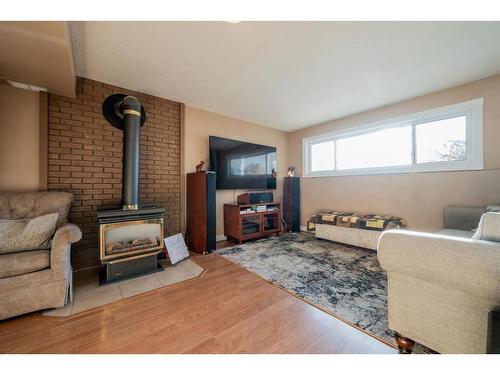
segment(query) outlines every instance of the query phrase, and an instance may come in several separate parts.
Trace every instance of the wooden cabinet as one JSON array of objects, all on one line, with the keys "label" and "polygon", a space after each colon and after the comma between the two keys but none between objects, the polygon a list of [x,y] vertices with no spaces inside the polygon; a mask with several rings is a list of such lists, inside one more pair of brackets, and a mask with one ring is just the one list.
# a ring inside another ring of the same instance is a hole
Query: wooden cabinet
[{"label": "wooden cabinet", "polygon": [[[274,234],[278,234],[281,230],[281,211],[279,202],[272,202],[270,203],[240,205],[236,204],[224,204],[224,233],[228,240],[233,240],[241,243],[247,240],[261,238]],[[258,207],[265,207],[265,211],[256,211]],[[246,212],[251,210],[251,212]]]}]

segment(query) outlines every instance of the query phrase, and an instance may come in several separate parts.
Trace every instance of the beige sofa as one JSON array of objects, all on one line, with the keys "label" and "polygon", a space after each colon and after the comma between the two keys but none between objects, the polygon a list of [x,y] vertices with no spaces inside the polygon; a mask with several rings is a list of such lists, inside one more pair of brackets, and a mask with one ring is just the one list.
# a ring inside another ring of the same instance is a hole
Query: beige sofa
[{"label": "beige sofa", "polygon": [[76,225],[66,223],[73,197],[71,193],[57,192],[37,192],[35,193],[0,193],[0,219],[11,220],[37,217],[49,213],[59,212],[57,225],[58,227],[53,237],[50,249],[33,250],[0,255],[0,320],[41,309],[61,307],[72,297],[72,270],[70,260],[71,243],[81,240],[81,230]]},{"label": "beige sofa", "polygon": [[475,234],[470,230],[473,220],[461,228],[445,228],[443,232],[449,235],[423,233],[408,231],[387,231],[382,234],[378,247],[378,258],[383,269],[387,271],[389,287],[389,327],[397,333],[396,338],[401,351],[411,351],[414,340],[440,353],[486,353],[488,349],[488,318],[491,311],[500,309],[500,213],[489,212],[482,215],[478,228]]}]

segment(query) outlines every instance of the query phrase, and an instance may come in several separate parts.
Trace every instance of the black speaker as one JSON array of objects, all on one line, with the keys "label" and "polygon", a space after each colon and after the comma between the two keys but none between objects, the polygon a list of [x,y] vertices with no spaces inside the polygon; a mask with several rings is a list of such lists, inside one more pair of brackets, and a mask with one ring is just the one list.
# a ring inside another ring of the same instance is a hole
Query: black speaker
[{"label": "black speaker", "polygon": [[300,232],[300,177],[284,177],[283,188],[283,205],[282,209],[283,213],[283,217],[285,224],[284,230],[291,232]]}]

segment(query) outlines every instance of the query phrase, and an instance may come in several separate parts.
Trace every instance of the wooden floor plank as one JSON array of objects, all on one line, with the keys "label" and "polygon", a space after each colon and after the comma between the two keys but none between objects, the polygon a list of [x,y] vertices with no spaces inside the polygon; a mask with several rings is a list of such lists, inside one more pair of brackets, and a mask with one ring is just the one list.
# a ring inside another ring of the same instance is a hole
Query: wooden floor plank
[{"label": "wooden floor plank", "polygon": [[36,313],[0,322],[0,353],[396,353],[394,349],[269,283],[218,255],[195,256],[191,258],[206,270],[200,277],[186,282],[165,287],[65,318],[44,316]]}]

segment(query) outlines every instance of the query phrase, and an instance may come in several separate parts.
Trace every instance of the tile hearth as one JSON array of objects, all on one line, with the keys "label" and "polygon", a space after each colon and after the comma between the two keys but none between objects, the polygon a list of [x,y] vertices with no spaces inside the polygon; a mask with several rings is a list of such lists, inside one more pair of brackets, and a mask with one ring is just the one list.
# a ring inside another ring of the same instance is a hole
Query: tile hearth
[{"label": "tile hearth", "polygon": [[74,295],[73,302],[61,308],[47,310],[43,312],[44,316],[64,317],[69,316],[116,301],[130,297],[169,285],[188,280],[200,276],[204,269],[188,258],[171,267],[169,260],[163,259],[159,261],[165,269],[160,272],[106,285],[99,286],[97,269],[77,272],[74,275]]}]

